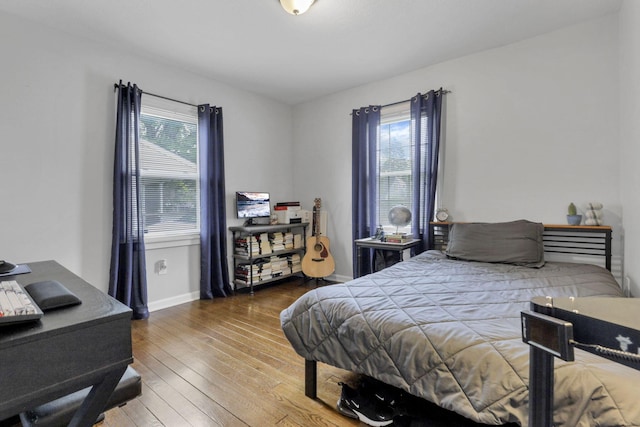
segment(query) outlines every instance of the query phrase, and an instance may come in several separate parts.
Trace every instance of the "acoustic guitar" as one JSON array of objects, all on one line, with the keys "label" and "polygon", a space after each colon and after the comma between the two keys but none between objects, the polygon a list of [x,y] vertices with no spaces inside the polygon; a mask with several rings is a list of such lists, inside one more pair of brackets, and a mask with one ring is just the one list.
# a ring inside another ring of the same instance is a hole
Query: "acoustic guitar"
[{"label": "acoustic guitar", "polygon": [[306,276],[314,278],[323,278],[328,276],[334,272],[335,268],[335,261],[329,250],[330,243],[327,237],[321,235],[320,228],[320,217],[321,199],[317,197],[314,201],[313,216],[313,234],[315,237],[308,239],[306,247],[306,252],[302,260],[302,271]]}]

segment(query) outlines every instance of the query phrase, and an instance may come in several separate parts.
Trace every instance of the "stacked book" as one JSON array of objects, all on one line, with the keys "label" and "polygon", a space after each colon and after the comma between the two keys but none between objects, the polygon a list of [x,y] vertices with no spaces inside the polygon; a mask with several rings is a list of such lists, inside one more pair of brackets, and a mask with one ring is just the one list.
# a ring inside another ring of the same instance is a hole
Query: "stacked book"
[{"label": "stacked book", "polygon": [[270,260],[266,259],[261,259],[255,262],[260,266],[259,272],[260,278],[261,281],[271,279],[272,277],[271,263]]},{"label": "stacked book", "polygon": [[285,256],[279,257],[281,256],[273,256],[270,258],[272,278],[275,278],[290,273],[289,265],[288,262],[288,258]]},{"label": "stacked book", "polygon": [[288,257],[288,263],[292,274],[302,272],[301,261],[301,259],[300,254],[295,253],[297,254],[290,254]]},{"label": "stacked book", "polygon": [[284,240],[284,236],[282,232],[275,232],[270,235],[270,240],[273,253],[274,252],[285,250]]},{"label": "stacked book", "polygon": [[284,235],[284,246],[286,250],[290,250],[294,248],[294,234],[291,232],[286,232]]},{"label": "stacked book", "polygon": [[385,242],[392,243],[405,243],[411,241],[413,238],[411,234],[401,233],[397,233],[395,234],[391,234],[385,235],[384,240],[385,238]]},{"label": "stacked book", "polygon": [[301,205],[299,201],[295,201],[291,202],[279,202],[274,206],[274,210],[278,211],[281,210],[299,210],[301,209]]},{"label": "stacked book", "polygon": [[252,264],[239,264],[235,270],[235,279],[240,282],[248,284],[253,282],[254,284],[260,281],[271,279],[272,277],[271,261],[268,259],[260,259]]},{"label": "stacked book", "polygon": [[252,235],[247,235],[249,236],[237,238],[234,243],[235,249],[235,254],[246,256],[246,257],[259,255],[260,251],[260,247],[258,241],[256,237]]},{"label": "stacked book", "polygon": [[263,233],[259,235],[259,240],[260,254],[264,255],[266,254],[270,254],[272,253],[272,249],[271,244],[268,237],[268,233]]},{"label": "stacked book", "polygon": [[299,249],[303,247],[303,243],[302,234],[294,234],[293,237],[293,245],[295,249]]},{"label": "stacked book", "polygon": [[236,267],[235,274],[235,279],[240,282],[248,284],[252,282],[254,283],[260,281],[260,266],[255,264],[254,265],[246,264],[240,264]]}]

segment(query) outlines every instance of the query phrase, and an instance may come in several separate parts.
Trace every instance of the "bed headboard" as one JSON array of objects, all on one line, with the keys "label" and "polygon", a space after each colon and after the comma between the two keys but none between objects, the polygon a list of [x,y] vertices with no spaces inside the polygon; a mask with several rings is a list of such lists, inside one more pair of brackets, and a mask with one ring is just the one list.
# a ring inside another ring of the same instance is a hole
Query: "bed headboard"
[{"label": "bed headboard", "polygon": [[[545,254],[555,254],[571,256],[578,256],[604,258],[604,266],[611,272],[612,244],[612,230],[610,226],[577,226],[545,224],[543,239]],[[446,222],[433,222],[429,225],[432,245],[430,249],[445,250],[448,243],[449,228],[454,223]]]}]

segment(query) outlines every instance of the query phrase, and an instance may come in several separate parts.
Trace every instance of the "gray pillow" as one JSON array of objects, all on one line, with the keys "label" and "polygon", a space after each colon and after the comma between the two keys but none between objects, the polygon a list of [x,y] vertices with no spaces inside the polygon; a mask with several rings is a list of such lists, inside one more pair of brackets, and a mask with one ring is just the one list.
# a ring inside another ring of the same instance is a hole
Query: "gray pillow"
[{"label": "gray pillow", "polygon": [[537,268],[544,266],[544,251],[543,240],[544,224],[523,220],[511,221],[513,222],[495,223],[456,223],[452,225],[449,234],[449,240],[446,255],[450,257],[463,260],[511,264]]}]

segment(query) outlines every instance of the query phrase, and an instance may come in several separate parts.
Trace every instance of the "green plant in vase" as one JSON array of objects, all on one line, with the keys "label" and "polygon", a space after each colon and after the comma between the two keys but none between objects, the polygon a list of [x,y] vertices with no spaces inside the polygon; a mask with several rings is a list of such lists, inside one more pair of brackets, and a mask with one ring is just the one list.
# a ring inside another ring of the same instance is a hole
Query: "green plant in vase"
[{"label": "green plant in vase", "polygon": [[574,203],[573,202],[569,204],[568,208],[567,221],[569,225],[580,225],[583,216],[577,213],[577,209]]}]

